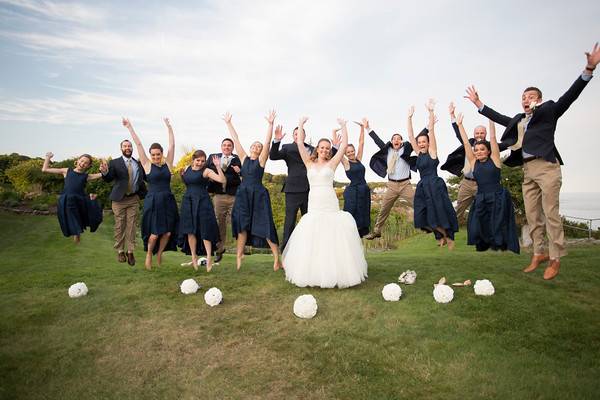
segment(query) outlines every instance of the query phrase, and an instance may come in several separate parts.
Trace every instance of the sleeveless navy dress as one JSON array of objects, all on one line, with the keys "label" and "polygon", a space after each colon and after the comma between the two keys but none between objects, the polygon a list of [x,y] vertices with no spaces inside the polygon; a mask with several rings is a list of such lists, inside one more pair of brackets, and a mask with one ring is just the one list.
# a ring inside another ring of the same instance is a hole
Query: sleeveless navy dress
[{"label": "sleeveless navy dress", "polygon": [[349,168],[346,172],[346,176],[350,179],[350,184],[347,185],[343,195],[344,199],[344,210],[350,213],[355,219],[359,234],[363,238],[370,230],[370,226],[371,196],[370,189],[365,179],[365,166],[358,160],[355,162],[349,161]]},{"label": "sleeveless navy dress", "polygon": [[518,254],[520,249],[512,199],[510,193],[501,184],[501,171],[489,157],[485,162],[476,162],[474,168],[474,176],[477,182],[478,189],[469,213],[467,229],[468,245],[475,245],[477,251],[494,250],[509,250]]},{"label": "sleeveless navy dress", "polygon": [[213,206],[207,188],[210,179],[203,177],[205,168],[196,171],[189,167],[183,174],[182,179],[186,186],[186,191],[183,196],[180,209],[179,242],[179,246],[185,254],[191,255],[191,250],[187,238],[187,234],[193,234],[197,237],[196,255],[206,255],[206,250],[202,242],[204,240],[211,241],[213,252],[219,239],[219,231]]},{"label": "sleeveless navy dress", "polygon": [[[170,189],[171,173],[167,165],[157,166],[152,163],[150,173],[145,176],[149,186],[148,192],[144,200],[144,205],[142,218],[141,231],[145,250],[147,251],[148,240],[151,234],[160,235],[171,231],[171,236],[167,245],[165,251],[177,251],[177,243],[178,223],[179,219],[176,201]],[[153,254],[157,253],[159,246],[160,236],[153,249]]]},{"label": "sleeveless navy dress", "polygon": [[242,181],[237,191],[231,217],[233,235],[236,239],[239,232],[246,231],[248,234],[247,244],[256,247],[263,248],[268,247],[267,239],[277,244],[279,243],[276,229],[274,223],[269,193],[262,183],[262,179],[264,172],[264,168],[260,166],[258,159],[253,160],[246,156],[241,169],[241,173]]},{"label": "sleeveless navy dress", "polygon": [[57,209],[57,214],[61,231],[65,237],[80,235],[88,226],[91,232],[95,232],[102,221],[102,208],[97,200],[90,200],[89,196],[85,194],[85,187],[87,183],[88,173],[79,173],[69,168],[65,177],[65,181],[63,190],[58,200]]},{"label": "sleeveless navy dress", "polygon": [[454,208],[450,200],[445,182],[437,174],[438,159],[432,159],[428,153],[420,153],[417,158],[416,167],[420,174],[420,180],[417,185],[414,200],[414,224],[416,228],[419,228],[427,232],[434,232],[436,238],[440,239],[442,235],[433,229],[440,227],[445,230],[446,234],[450,239],[454,240],[454,233],[458,231],[458,222]]}]

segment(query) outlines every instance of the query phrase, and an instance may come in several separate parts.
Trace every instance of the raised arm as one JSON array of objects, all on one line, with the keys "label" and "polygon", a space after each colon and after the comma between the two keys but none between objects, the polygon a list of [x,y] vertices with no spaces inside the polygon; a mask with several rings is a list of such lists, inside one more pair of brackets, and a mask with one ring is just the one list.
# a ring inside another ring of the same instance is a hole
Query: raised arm
[{"label": "raised arm", "polygon": [[407,126],[409,141],[414,151],[418,153],[418,149],[416,140],[414,136],[414,131],[413,127],[412,118],[414,114],[414,106],[411,106],[408,111]]},{"label": "raised arm", "polygon": [[363,118],[360,125],[360,129],[358,145],[357,153],[356,158],[360,161],[362,161],[363,152],[364,148],[364,144],[365,126],[368,126],[368,120],[365,118]]},{"label": "raised arm", "polygon": [[168,132],[169,145],[168,150],[166,157],[166,162],[168,167],[171,171],[173,170],[173,166],[175,150],[175,142],[173,129],[168,118],[164,118],[165,125],[167,126]]},{"label": "raised arm", "polygon": [[436,121],[436,118],[434,112],[435,102],[433,99],[429,99],[428,103],[426,103],[426,107],[428,111],[429,115],[429,124],[428,128],[429,132],[428,137],[429,135],[429,154],[432,159],[437,159],[437,144],[434,130],[434,126]]},{"label": "raised arm", "polygon": [[499,113],[489,107],[485,106],[481,100],[480,101],[479,95],[475,87],[472,85],[466,88],[467,95],[463,97],[468,99],[476,106],[480,113],[500,124],[506,126],[510,123],[511,119],[510,117]]},{"label": "raised arm", "polygon": [[491,158],[497,168],[501,168],[500,150],[497,142],[495,125],[493,121],[489,120],[490,141],[491,153]]},{"label": "raised arm", "polygon": [[45,159],[42,168],[42,172],[48,173],[59,174],[63,175],[63,177],[67,175],[68,168],[50,168],[49,166],[54,153],[50,152],[46,152]]},{"label": "raised arm", "polygon": [[299,153],[306,167],[308,168],[311,162],[310,155],[304,146],[305,134],[303,126],[307,121],[309,117],[301,117],[299,121],[298,129],[296,139],[296,145],[297,143]]},{"label": "raised arm", "polygon": [[456,119],[456,124],[459,130],[459,131],[465,151],[465,155],[467,159],[472,171],[474,166],[475,158],[473,151],[468,138],[467,134],[463,125],[463,115],[461,112]]},{"label": "raised arm", "polygon": [[203,171],[203,176],[219,183],[224,184],[226,183],[226,178],[222,170],[222,168],[218,167],[221,163],[221,159],[217,155],[213,155],[212,160],[213,165],[217,166],[216,169],[216,173],[211,169],[209,167],[205,168],[204,173]]},{"label": "raised arm", "polygon": [[269,154],[269,158],[272,160],[280,160],[285,159],[285,155],[286,155],[285,151],[281,147],[281,143],[283,138],[287,134],[283,133],[283,129],[281,125],[276,125],[274,133],[274,140],[271,146]]},{"label": "raised arm", "polygon": [[239,140],[238,135],[231,121],[233,116],[228,112],[223,115],[222,119],[224,120],[226,124],[232,139],[234,143],[234,146],[237,150],[237,152],[241,162],[243,163],[247,155]]},{"label": "raised arm", "polygon": [[455,105],[452,101],[449,105],[449,112],[451,120],[452,127],[455,134],[455,135],[460,143],[463,144],[462,138],[456,122],[455,107]]},{"label": "raised arm", "polygon": [[276,117],[276,113],[275,110],[270,110],[269,114],[264,118],[268,123],[268,127],[266,136],[261,153],[259,157],[259,164],[264,168],[268,159],[270,150],[271,143],[271,139],[273,135],[273,129],[274,121]]},{"label": "raised arm", "polygon": [[127,119],[123,117],[122,122],[123,126],[128,129],[130,134],[138,152],[139,160],[146,173],[149,173],[151,163],[145,152],[145,151],[140,139],[134,130],[131,122]]},{"label": "raised arm", "polygon": [[347,121],[340,118],[337,119],[341,129],[341,140],[338,151],[332,158],[330,161],[331,168],[335,170],[340,162],[345,153],[348,142]]}]

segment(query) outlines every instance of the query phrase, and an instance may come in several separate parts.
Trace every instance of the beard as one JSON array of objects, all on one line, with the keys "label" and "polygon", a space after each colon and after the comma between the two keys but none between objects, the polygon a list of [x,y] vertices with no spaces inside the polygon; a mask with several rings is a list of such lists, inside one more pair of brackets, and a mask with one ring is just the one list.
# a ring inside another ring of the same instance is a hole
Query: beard
[{"label": "beard", "polygon": [[132,155],[132,150],[128,149],[124,149],[123,151],[122,149],[122,155],[128,158],[130,158]]}]

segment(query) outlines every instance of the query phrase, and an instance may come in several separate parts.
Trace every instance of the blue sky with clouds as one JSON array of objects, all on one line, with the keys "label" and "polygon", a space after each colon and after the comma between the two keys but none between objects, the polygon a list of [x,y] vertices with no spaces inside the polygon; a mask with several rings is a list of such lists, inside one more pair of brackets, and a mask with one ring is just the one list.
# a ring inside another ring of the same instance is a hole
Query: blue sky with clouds
[{"label": "blue sky with clouds", "polygon": [[[374,129],[384,137],[406,130],[406,110],[412,104],[417,105],[416,121],[426,122],[423,105],[429,96],[437,99],[439,153],[442,159],[457,146],[447,115],[447,104],[453,100],[464,113],[467,130],[486,122],[462,96],[467,85],[475,83],[485,103],[510,116],[520,111],[520,94],[525,86],[540,86],[546,99],[557,99],[570,85],[585,66],[585,54],[600,37],[598,26],[600,3],[591,1],[531,1],[527,2],[435,1],[411,3],[388,1],[239,1],[167,2],[158,1],[88,2],[0,0],[0,153],[16,152],[40,156],[51,149],[58,159],[86,152],[99,156],[117,156],[119,140],[128,136],[119,119],[128,115],[147,147],[152,141],[167,142],[162,117],[169,116],[175,128],[178,157],[185,149],[200,148],[214,152],[227,132],[219,116],[230,110],[244,144],[264,137],[266,126],[263,117],[271,106],[279,111],[278,121],[289,132],[302,114],[311,117],[306,129],[313,140],[328,135],[338,116],[353,120],[368,116]],[[600,143],[600,84],[595,77],[574,105],[559,121],[556,142],[566,164],[563,169],[563,192],[600,192],[596,158]],[[284,162],[269,162],[267,172],[285,173]],[[368,137],[365,153],[368,158],[377,149]],[[352,126],[351,141],[356,141],[358,130]]]}]

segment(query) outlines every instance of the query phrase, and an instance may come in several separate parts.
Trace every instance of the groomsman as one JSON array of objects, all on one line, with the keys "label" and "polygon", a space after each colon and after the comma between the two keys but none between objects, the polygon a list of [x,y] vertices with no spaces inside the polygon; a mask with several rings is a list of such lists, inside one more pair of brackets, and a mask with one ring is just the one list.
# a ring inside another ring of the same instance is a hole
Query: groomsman
[{"label": "groomsman", "polygon": [[[380,149],[372,156],[369,164],[372,170],[378,175],[383,178],[388,177],[387,189],[384,195],[380,211],[379,211],[373,232],[365,236],[365,239],[370,240],[381,237],[381,232],[386,221],[395,203],[399,198],[407,202],[410,207],[413,207],[413,203],[415,191],[410,181],[411,176],[410,170],[415,168],[417,156],[410,156],[413,150],[412,145],[408,142],[403,142],[403,137],[399,134],[394,134],[389,142],[384,143],[374,131],[370,127],[368,121],[364,129],[374,141]],[[425,128],[420,134],[427,134],[428,130]]]},{"label": "groomsman", "polygon": [[[499,113],[484,104],[473,86],[467,88],[467,96],[475,105],[481,114],[506,127],[501,140],[511,147],[511,155],[503,162],[509,166],[523,166],[524,176],[522,187],[527,221],[530,229],[534,252],[530,263],[523,272],[532,272],[543,262],[551,260],[544,273],[544,280],[553,279],[559,272],[561,256],[567,255],[564,244],[564,233],[561,218],[559,214],[559,195],[562,182],[561,166],[563,163],[554,143],[554,138],[557,121],[578,97],[592,77],[592,72],[600,61],[600,49],[597,42],[591,53],[586,53],[587,63],[583,72],[566,92],[556,101],[543,101],[541,91],[535,87],[527,87],[522,94],[521,101],[524,112],[511,117]],[[549,239],[549,254],[545,252],[544,243],[545,233]]]},{"label": "groomsman", "polygon": [[115,218],[114,233],[114,247],[117,251],[117,261],[126,262],[132,266],[136,265],[134,256],[136,227],[139,211],[139,203],[146,193],[146,188],[144,182],[144,171],[139,161],[132,157],[133,148],[130,140],[123,140],[120,145],[122,157],[110,160],[108,164],[103,160],[100,166],[100,171],[105,182],[115,181],[110,194],[111,206]]},{"label": "groomsman", "polygon": [[[220,235],[220,240],[217,246],[216,255],[214,262],[219,262],[222,258],[223,253],[226,251],[225,245],[228,220],[230,224],[233,206],[237,189],[241,182],[240,176],[241,164],[239,157],[233,153],[234,147],[233,140],[226,138],[222,140],[221,148],[222,152],[209,155],[207,163],[207,167],[217,173],[217,168],[221,168],[226,178],[226,183],[222,184],[211,180],[208,186],[208,192],[214,194],[213,199],[216,217]],[[213,156],[218,156],[221,160],[221,165],[217,166],[212,163]]]},{"label": "groomsman", "polygon": [[[446,170],[454,175],[463,177],[459,185],[457,200],[456,212],[459,222],[464,222],[464,215],[466,211],[470,206],[477,192],[477,184],[474,178],[473,173],[466,159],[465,151],[460,134],[455,115],[455,104],[450,102],[449,109],[452,125],[455,134],[461,145],[448,155],[447,161],[441,167],[442,170]],[[486,127],[479,125],[474,128],[473,138],[469,139],[470,146],[474,146],[475,142],[481,140],[485,140],[487,133]]]},{"label": "groomsman", "polygon": [[[281,248],[283,250],[295,227],[298,211],[303,215],[307,213],[308,203],[309,184],[307,176],[307,170],[298,150],[298,146],[296,143],[298,127],[293,130],[293,142],[288,144],[281,145],[281,141],[285,135],[282,131],[282,126],[277,126],[274,133],[274,139],[270,151],[269,158],[272,160],[284,160],[288,169],[288,173],[281,191],[285,193],[285,216],[283,238]],[[340,144],[334,132],[334,139],[332,142],[332,157],[337,151],[336,147]],[[314,147],[306,143],[303,143],[310,155],[314,151]]]}]

